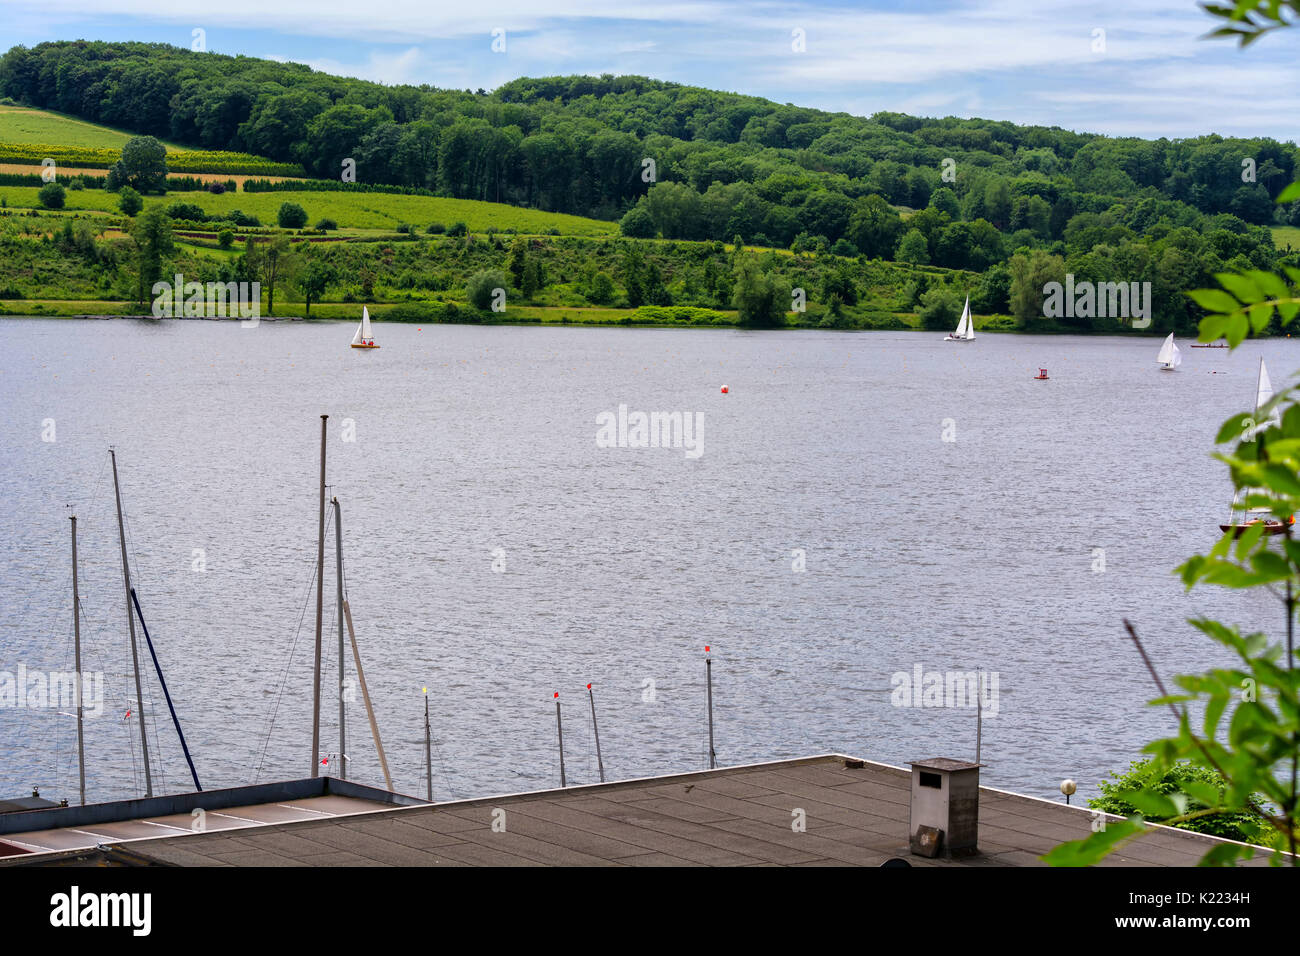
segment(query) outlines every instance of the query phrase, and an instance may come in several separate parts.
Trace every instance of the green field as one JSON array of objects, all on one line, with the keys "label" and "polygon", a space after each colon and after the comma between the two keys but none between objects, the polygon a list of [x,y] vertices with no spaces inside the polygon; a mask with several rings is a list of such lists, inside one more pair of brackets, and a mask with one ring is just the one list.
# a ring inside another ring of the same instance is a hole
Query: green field
[{"label": "green field", "polygon": [[[40,110],[9,106],[0,106],[0,143],[31,144],[57,143],[68,146],[85,147],[98,147],[120,149],[132,135],[128,133],[61,114]],[[183,147],[167,144],[168,151],[177,151]]]},{"label": "green field", "polygon": [[1295,250],[1300,250],[1300,227],[1290,226],[1274,226],[1272,230],[1275,245],[1280,249],[1285,249],[1289,246]]},{"label": "green field", "polygon": [[[145,203],[150,206],[184,202],[198,204],[209,216],[237,210],[257,216],[264,226],[275,226],[278,209],[283,202],[296,202],[308,212],[310,226],[322,218],[331,218],[343,229],[391,230],[401,223],[409,223],[423,234],[424,228],[435,221],[447,225],[461,220],[472,232],[513,229],[526,234],[543,234],[554,228],[561,235],[584,236],[617,235],[618,223],[472,200],[377,193],[313,192],[226,193],[218,195],[200,192],[170,192],[164,197],[148,197]],[[118,195],[95,189],[67,191],[65,210],[117,212]],[[0,187],[0,194],[10,208],[34,208],[39,206],[36,187]]]}]

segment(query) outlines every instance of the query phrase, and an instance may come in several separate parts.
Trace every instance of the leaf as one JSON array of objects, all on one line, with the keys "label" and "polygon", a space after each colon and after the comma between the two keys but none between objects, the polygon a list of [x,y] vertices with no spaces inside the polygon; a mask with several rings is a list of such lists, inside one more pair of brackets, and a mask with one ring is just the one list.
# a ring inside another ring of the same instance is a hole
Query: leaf
[{"label": "leaf", "polygon": [[1289,185],[1281,192],[1277,198],[1277,203],[1283,203],[1298,199],[1300,199],[1300,180]]},{"label": "leaf", "polygon": [[1229,317],[1229,322],[1224,336],[1230,347],[1235,349],[1247,335],[1249,325],[1245,313],[1237,313]]},{"label": "leaf", "polygon": [[1240,437],[1250,425],[1254,424],[1253,416],[1248,413],[1238,413],[1224,422],[1215,439],[1216,443],[1221,444],[1231,441]]},{"label": "leaf", "polygon": [[1146,817],[1156,821],[1180,815],[1181,811],[1173,800],[1168,796],[1148,790],[1121,791],[1115,796],[1136,808]]},{"label": "leaf", "polygon": [[1227,842],[1218,844],[1207,852],[1196,865],[1207,867],[1233,866],[1238,858],[1250,859],[1256,851],[1250,846]]},{"label": "leaf", "polygon": [[[1213,784],[1203,781],[1189,779],[1178,783],[1185,793],[1204,807],[1209,808],[1218,806],[1222,799],[1220,789]],[[1212,736],[1207,730],[1207,735]]]},{"label": "leaf", "polygon": [[1141,834],[1145,829],[1140,816],[1118,821],[1106,820],[1106,828],[1082,840],[1070,841],[1059,845],[1040,858],[1051,866],[1093,866],[1124,842]]},{"label": "leaf", "polygon": [[1225,333],[1229,320],[1227,316],[1212,314],[1202,319],[1199,325],[1198,342],[1212,342],[1222,337]]},{"label": "leaf", "polygon": [[1232,296],[1220,289],[1197,289],[1185,293],[1199,305],[1209,311],[1221,313],[1231,313],[1237,311],[1239,307],[1238,303]]},{"label": "leaf", "polygon": [[1249,309],[1250,323],[1254,332],[1258,334],[1266,330],[1272,317],[1274,309],[1272,304],[1265,303],[1253,306]]},{"label": "leaf", "polygon": [[1259,302],[1264,298],[1264,294],[1256,283],[1245,275],[1229,272],[1215,273],[1215,278],[1240,301],[1247,304]]},{"label": "leaf", "polygon": [[1258,543],[1263,533],[1264,527],[1263,522],[1250,526],[1242,533],[1237,542],[1235,554],[1237,560],[1242,561]]},{"label": "leaf", "polygon": [[1245,273],[1262,291],[1267,296],[1274,299],[1285,299],[1291,295],[1285,282],[1274,273],[1261,270],[1250,270]]}]

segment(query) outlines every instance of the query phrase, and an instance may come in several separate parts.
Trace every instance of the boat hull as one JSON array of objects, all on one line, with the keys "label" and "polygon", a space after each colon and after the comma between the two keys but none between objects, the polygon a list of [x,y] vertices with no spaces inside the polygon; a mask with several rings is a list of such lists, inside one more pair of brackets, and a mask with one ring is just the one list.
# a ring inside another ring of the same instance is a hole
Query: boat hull
[{"label": "boat hull", "polygon": [[376,349],[381,347],[377,345],[365,344],[357,344],[353,343],[355,344],[351,344],[351,348],[360,349]]},{"label": "boat hull", "polygon": [[[1226,533],[1232,531],[1235,537],[1239,537],[1256,523],[1251,523],[1247,524],[1219,524],[1221,531]],[[1264,523],[1264,529],[1263,534],[1268,535],[1276,535],[1285,533],[1287,526],[1283,523],[1279,521],[1270,521]]]}]

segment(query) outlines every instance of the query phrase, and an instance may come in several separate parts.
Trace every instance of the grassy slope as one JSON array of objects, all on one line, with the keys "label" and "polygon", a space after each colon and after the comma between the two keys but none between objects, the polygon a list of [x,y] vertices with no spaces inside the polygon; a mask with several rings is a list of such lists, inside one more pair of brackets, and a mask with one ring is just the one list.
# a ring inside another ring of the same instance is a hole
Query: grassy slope
[{"label": "grassy slope", "polygon": [[1273,226],[1272,230],[1275,246],[1280,249],[1284,249],[1289,246],[1295,249],[1300,249],[1300,227],[1290,226]]},{"label": "grassy slope", "polygon": [[[27,144],[58,144],[81,147],[100,147],[120,149],[133,134],[85,121],[59,113],[11,106],[0,106],[0,143]],[[166,142],[169,151],[179,151],[186,148]]]},{"label": "grassy slope", "polygon": [[[564,235],[585,236],[615,235],[618,231],[617,223],[471,200],[375,193],[318,192],[244,193],[170,192],[164,197],[147,197],[146,205],[186,202],[197,204],[208,214],[222,214],[236,209],[259,217],[263,225],[274,226],[280,204],[295,201],[307,211],[310,225],[322,218],[333,218],[341,228],[393,230],[398,224],[410,223],[421,231],[430,223],[464,221],[471,231],[502,230],[513,227],[521,232],[540,234],[554,228]],[[117,212],[118,196],[94,189],[67,191],[65,210]],[[5,187],[0,187],[0,194],[11,208],[38,207],[36,187]]]}]

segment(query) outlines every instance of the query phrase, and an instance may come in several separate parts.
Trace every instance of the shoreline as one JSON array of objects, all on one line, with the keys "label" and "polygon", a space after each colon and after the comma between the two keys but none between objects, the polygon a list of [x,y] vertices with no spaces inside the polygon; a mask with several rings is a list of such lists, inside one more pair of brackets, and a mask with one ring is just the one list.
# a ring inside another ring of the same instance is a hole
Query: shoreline
[{"label": "shoreline", "polygon": [[[943,336],[943,330],[926,329],[904,324],[900,316],[900,326],[890,327],[845,328],[825,327],[815,323],[771,327],[743,326],[736,322],[671,322],[635,320],[631,309],[627,315],[616,318],[569,318],[565,312],[557,318],[534,316],[506,320],[488,317],[473,321],[450,321],[434,316],[417,320],[387,319],[380,313],[371,317],[378,324],[405,325],[510,326],[525,327],[541,326],[685,329],[692,328],[731,329],[751,331],[816,331],[850,333],[893,332],[917,332]],[[238,316],[212,317],[156,316],[138,313],[73,312],[65,313],[8,313],[0,311],[0,321],[28,319],[64,320],[131,320],[197,322],[244,322],[248,320]],[[1113,331],[1055,328],[1034,329],[1002,328],[976,329],[982,335],[1022,335],[1136,338],[1153,339],[1168,335],[1170,330],[1134,330],[1121,327]],[[345,323],[358,321],[354,316],[326,315],[322,316],[281,315],[259,317],[257,322],[324,322]],[[1195,336],[1195,329],[1177,334],[1184,339]],[[1274,336],[1255,336],[1251,338],[1290,338],[1290,334]]]}]

